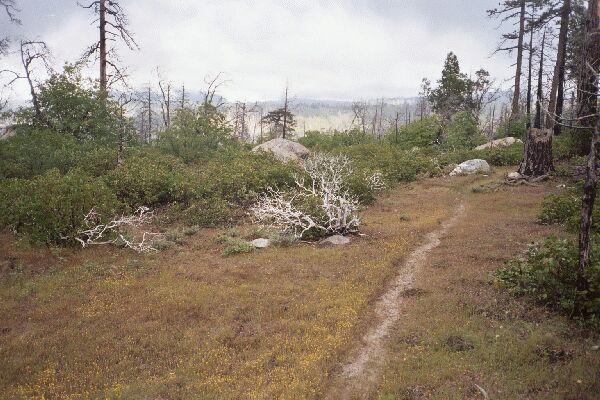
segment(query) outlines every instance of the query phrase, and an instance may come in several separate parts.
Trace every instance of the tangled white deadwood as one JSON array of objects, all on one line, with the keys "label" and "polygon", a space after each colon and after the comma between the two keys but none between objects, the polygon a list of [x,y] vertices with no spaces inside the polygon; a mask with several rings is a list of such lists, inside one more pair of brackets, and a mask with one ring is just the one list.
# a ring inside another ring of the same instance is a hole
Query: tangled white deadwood
[{"label": "tangled white deadwood", "polygon": [[84,222],[87,229],[81,231],[75,239],[84,247],[92,245],[121,244],[126,247],[138,252],[145,252],[158,251],[153,245],[154,240],[160,238],[164,235],[160,233],[143,232],[137,236],[130,236],[124,231],[128,228],[136,229],[141,227],[150,223],[154,216],[153,212],[147,207],[139,207],[132,215],[122,216],[104,224],[100,223],[102,217],[93,209],[86,215]]},{"label": "tangled white deadwood", "polygon": [[[292,234],[299,239],[312,230],[317,230],[327,234],[341,234],[358,232],[360,221],[358,215],[359,201],[344,188],[345,179],[353,174],[352,164],[347,157],[338,155],[315,154],[305,162],[304,167],[308,177],[295,177],[296,188],[291,194],[271,188],[259,198],[258,202],[250,210],[259,222],[277,226]],[[384,186],[381,173],[364,176],[368,186],[375,190],[381,190]],[[296,204],[303,204],[310,203],[312,199],[318,203],[318,212],[310,213],[299,208]]]}]

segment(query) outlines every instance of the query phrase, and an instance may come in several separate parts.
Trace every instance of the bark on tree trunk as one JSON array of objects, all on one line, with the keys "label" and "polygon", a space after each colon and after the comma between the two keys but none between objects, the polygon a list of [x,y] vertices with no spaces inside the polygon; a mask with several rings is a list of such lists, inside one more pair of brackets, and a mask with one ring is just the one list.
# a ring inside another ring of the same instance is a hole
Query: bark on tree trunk
[{"label": "bark on tree trunk", "polygon": [[99,26],[100,34],[99,47],[100,81],[100,86],[101,90],[106,91],[108,83],[107,76],[107,57],[106,34],[106,0],[99,0]]},{"label": "bark on tree trunk", "polygon": [[544,31],[540,60],[540,67],[538,79],[536,110],[536,114],[534,126],[528,129],[525,144],[523,160],[520,165],[519,172],[522,176],[535,177],[546,175],[554,169],[553,164],[552,145],[553,133],[552,129],[543,129],[542,125],[543,73],[544,51],[544,45],[546,33]]},{"label": "bark on tree trunk", "polygon": [[[564,0],[563,6],[561,12],[561,24],[559,38],[557,57],[553,77],[548,108],[549,117],[547,119],[546,127],[555,130],[556,127],[560,127],[560,116],[562,113],[562,98],[564,95],[564,81],[566,58],[568,32],[571,7],[571,0]],[[558,105],[559,97],[561,101],[561,109],[559,114]]]},{"label": "bark on tree trunk", "polygon": [[588,11],[588,17],[586,25],[586,38],[583,64],[588,66],[590,70],[585,74],[587,94],[584,98],[585,102],[580,109],[580,116],[589,116],[591,111],[596,117],[596,123],[591,143],[587,168],[587,176],[584,190],[579,237],[579,261],[577,271],[577,286],[579,290],[586,290],[585,273],[590,264],[590,236],[592,220],[592,213],[596,196],[598,177],[598,153],[600,149],[600,116],[598,116],[597,97],[599,90],[598,73],[600,69],[600,0],[589,0]]},{"label": "bark on tree trunk", "polygon": [[515,117],[519,114],[520,108],[520,103],[521,79],[522,73],[523,46],[525,30],[526,6],[525,0],[521,0],[520,21],[519,34],[517,48],[517,55],[516,66],[515,79],[514,92],[512,101],[511,118]]}]

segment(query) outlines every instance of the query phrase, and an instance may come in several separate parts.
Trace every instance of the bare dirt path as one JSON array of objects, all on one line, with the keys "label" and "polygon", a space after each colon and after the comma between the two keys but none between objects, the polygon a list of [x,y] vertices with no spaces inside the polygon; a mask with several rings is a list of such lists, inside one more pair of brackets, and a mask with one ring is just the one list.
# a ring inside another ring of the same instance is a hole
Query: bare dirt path
[{"label": "bare dirt path", "polygon": [[400,320],[402,304],[402,294],[413,287],[416,272],[422,266],[430,252],[440,245],[443,237],[459,220],[465,211],[463,200],[459,200],[451,217],[442,223],[440,227],[434,231],[427,234],[423,243],[413,251],[399,267],[397,274],[387,291],[378,299],[375,305],[375,322],[363,338],[360,347],[353,352],[354,356],[342,366],[341,373],[336,377],[337,382],[332,387],[336,388],[335,393],[330,393],[326,398],[347,399],[367,399],[377,384],[386,355],[386,340],[389,336],[392,329]]}]

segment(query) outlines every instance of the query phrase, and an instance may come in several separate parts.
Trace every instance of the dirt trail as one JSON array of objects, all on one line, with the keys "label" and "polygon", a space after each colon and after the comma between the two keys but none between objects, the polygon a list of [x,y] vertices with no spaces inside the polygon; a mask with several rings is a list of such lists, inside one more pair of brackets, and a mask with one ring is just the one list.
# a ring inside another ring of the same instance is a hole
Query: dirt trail
[{"label": "dirt trail", "polygon": [[412,287],[416,273],[426,260],[429,253],[441,244],[441,239],[458,221],[466,208],[460,199],[452,216],[441,224],[440,228],[426,235],[424,242],[409,255],[405,262],[400,265],[396,276],[388,289],[377,301],[375,305],[375,322],[363,338],[361,345],[353,354],[352,359],[342,366],[341,372],[332,388],[337,388],[336,392],[327,396],[328,399],[368,399],[378,381],[381,368],[385,360],[386,352],[386,340],[389,336],[391,329],[399,322],[402,304],[402,294]]}]

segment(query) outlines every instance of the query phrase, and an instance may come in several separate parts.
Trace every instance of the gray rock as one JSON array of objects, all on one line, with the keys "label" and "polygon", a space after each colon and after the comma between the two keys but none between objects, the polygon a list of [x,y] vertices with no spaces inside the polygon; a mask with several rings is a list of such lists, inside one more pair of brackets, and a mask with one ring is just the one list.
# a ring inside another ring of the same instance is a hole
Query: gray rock
[{"label": "gray rock", "polygon": [[263,238],[259,238],[252,241],[251,244],[253,246],[256,248],[261,249],[269,247],[271,245],[271,241],[268,239]]},{"label": "gray rock", "polygon": [[507,177],[510,180],[518,180],[522,178],[523,177],[520,173],[516,172],[511,172],[513,173],[509,173]]},{"label": "gray rock", "polygon": [[507,137],[500,139],[494,140],[479,146],[474,149],[477,150],[483,150],[488,148],[499,147],[509,146],[514,144],[517,143],[523,143],[522,140],[514,138],[515,137]]},{"label": "gray rock", "polygon": [[264,143],[252,149],[253,152],[257,152],[261,151],[273,153],[275,157],[281,161],[286,162],[293,161],[300,162],[310,156],[310,151],[302,145],[296,142],[281,138],[277,138]]},{"label": "gray rock", "polygon": [[320,242],[320,244],[327,245],[332,245],[336,246],[341,245],[346,245],[350,243],[351,242],[350,238],[343,236],[339,235],[335,235],[324,239]]},{"label": "gray rock", "polygon": [[464,162],[457,166],[450,174],[450,176],[465,175],[471,175],[479,173],[483,174],[487,174],[491,172],[491,169],[487,161],[479,159],[472,159]]}]

